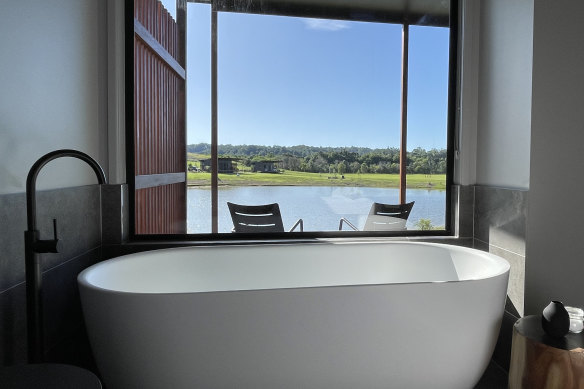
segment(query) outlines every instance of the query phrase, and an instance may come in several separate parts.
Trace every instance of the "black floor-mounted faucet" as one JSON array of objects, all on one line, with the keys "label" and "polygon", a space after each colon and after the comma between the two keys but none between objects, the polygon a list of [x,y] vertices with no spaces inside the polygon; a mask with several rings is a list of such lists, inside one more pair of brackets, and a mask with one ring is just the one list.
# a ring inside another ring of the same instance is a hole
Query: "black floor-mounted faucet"
[{"label": "black floor-mounted faucet", "polygon": [[25,231],[25,261],[26,283],[27,313],[28,359],[30,363],[38,363],[43,361],[44,348],[41,291],[42,293],[42,269],[38,253],[58,253],[60,244],[57,235],[57,226],[56,219],[53,220],[54,235],[53,239],[43,240],[39,238],[39,232],[36,228],[36,180],[39,172],[48,162],[61,157],[72,157],[80,159],[88,163],[96,174],[99,184],[106,184],[107,180],[104,172],[99,163],[85,153],[75,150],[64,149],[51,152],[37,160],[28,173],[26,185],[27,217],[27,231]]}]

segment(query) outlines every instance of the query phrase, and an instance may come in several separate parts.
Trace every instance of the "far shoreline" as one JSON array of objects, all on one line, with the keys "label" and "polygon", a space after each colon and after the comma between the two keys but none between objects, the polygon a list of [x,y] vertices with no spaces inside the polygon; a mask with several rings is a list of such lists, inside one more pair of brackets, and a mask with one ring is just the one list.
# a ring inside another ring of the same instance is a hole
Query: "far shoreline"
[{"label": "far shoreline", "polygon": [[[239,182],[223,183],[218,183],[218,187],[264,187],[274,186],[291,187],[352,187],[375,188],[386,188],[399,189],[399,186],[391,185],[385,185],[381,186],[377,185],[367,185],[351,183],[344,184],[334,183],[315,183],[311,184],[303,183],[283,183],[249,182],[243,183]],[[420,189],[444,191],[445,188],[436,186],[431,184],[427,184],[425,185],[411,185],[407,186],[407,189]],[[211,185],[207,182],[204,183],[200,182],[187,181],[187,188],[211,189]]]},{"label": "far shoreline", "polygon": [[[231,173],[218,173],[218,185],[222,187],[282,186],[327,187],[360,187],[383,188],[400,188],[400,174],[359,173],[333,174],[300,172],[287,170],[276,173],[247,172]],[[442,174],[433,175],[415,174],[407,174],[407,188],[411,189],[446,190],[446,175]],[[188,172],[187,177],[187,186],[192,187],[211,187],[211,174],[207,172]]]}]

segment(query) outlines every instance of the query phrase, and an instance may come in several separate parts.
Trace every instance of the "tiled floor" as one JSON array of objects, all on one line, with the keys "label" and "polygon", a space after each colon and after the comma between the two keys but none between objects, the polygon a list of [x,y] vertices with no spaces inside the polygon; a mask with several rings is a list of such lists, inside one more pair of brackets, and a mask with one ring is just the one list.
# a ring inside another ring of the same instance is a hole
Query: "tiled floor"
[{"label": "tiled floor", "polygon": [[[495,363],[491,361],[488,367],[483,376],[479,382],[474,389],[507,389],[508,379],[508,373]],[[105,387],[102,389],[106,389]]]},{"label": "tiled floor", "polygon": [[502,369],[499,365],[491,361],[488,367],[483,376],[479,382],[474,389],[506,389],[508,382],[508,375],[506,371]]}]

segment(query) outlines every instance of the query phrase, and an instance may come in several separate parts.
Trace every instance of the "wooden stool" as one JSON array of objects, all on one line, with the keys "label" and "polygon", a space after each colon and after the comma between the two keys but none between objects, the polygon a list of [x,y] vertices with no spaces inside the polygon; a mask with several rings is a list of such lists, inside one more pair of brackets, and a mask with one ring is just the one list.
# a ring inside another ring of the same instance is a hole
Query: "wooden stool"
[{"label": "wooden stool", "polygon": [[553,389],[557,388],[566,389],[575,388],[584,389],[584,333],[569,333],[564,337],[559,339],[548,336],[542,329],[540,315],[532,315],[518,320],[514,326],[512,342],[511,362],[509,374],[509,388],[514,389],[524,388],[535,389]]},{"label": "wooden stool", "polygon": [[90,389],[101,389],[102,385],[96,375],[87,370],[75,366],[60,364],[50,364],[35,364],[17,365],[0,369],[0,388],[21,389],[73,389],[77,388]]}]

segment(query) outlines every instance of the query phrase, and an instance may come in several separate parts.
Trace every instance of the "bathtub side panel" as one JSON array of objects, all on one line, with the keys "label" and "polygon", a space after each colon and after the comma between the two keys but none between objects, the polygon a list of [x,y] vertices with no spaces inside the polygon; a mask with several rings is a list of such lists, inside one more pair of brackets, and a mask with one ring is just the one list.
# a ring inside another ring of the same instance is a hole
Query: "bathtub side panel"
[{"label": "bathtub side panel", "polygon": [[499,329],[505,297],[506,278],[502,276],[484,280],[462,282],[292,289],[165,295],[141,295],[106,293],[82,287],[83,306],[91,342],[100,371],[108,388],[161,388],[223,387],[254,388],[266,387],[371,388],[402,387],[471,388],[480,377],[490,358]]}]

